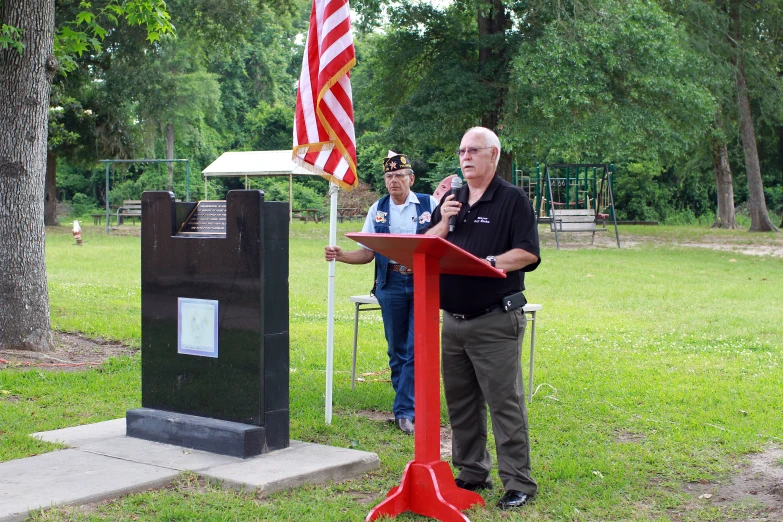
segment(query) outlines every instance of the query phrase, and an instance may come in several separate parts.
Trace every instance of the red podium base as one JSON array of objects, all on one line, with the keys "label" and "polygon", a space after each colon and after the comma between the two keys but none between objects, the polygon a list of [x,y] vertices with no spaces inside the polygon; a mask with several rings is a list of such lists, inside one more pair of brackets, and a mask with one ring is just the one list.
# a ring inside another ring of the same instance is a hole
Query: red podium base
[{"label": "red podium base", "polygon": [[449,464],[440,459],[440,363],[439,286],[441,273],[503,278],[505,273],[492,267],[486,262],[462,250],[441,238],[433,235],[346,234],[350,238],[414,270],[414,355],[416,362],[414,372],[415,398],[415,458],[406,466],[400,486],[391,489],[386,498],[369,513],[366,520],[371,521],[385,515],[392,518],[404,512],[409,511],[445,522],[471,522],[461,511],[478,504],[485,505],[481,495],[457,487]]},{"label": "red podium base", "polygon": [[484,505],[484,500],[480,495],[457,487],[449,464],[443,461],[437,461],[430,464],[421,464],[411,460],[405,468],[400,486],[391,489],[385,500],[378,505],[368,514],[366,521],[372,521],[382,516],[395,517],[405,511],[409,511],[445,522],[471,522],[461,511],[478,504]]}]

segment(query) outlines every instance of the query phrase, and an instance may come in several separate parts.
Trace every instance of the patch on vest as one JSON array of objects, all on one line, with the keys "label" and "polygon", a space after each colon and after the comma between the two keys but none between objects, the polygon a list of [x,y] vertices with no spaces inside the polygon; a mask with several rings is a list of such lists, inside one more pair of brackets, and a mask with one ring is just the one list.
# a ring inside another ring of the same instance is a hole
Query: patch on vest
[{"label": "patch on vest", "polygon": [[422,224],[429,223],[431,220],[431,213],[429,212],[423,212],[419,217],[419,223]]},{"label": "patch on vest", "polygon": [[376,223],[381,223],[386,221],[387,212],[377,211],[375,218]]}]

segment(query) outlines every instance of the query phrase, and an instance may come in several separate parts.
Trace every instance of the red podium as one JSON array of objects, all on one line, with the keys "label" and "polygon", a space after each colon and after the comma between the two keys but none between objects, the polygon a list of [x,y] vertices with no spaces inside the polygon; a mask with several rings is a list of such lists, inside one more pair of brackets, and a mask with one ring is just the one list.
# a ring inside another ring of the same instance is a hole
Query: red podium
[{"label": "red podium", "polygon": [[384,515],[391,517],[409,511],[446,522],[470,522],[461,511],[477,504],[484,504],[483,498],[476,493],[459,488],[455,484],[450,465],[440,459],[440,385],[439,292],[440,274],[467,275],[500,278],[506,277],[505,272],[494,268],[484,261],[437,236],[351,233],[346,236],[414,270],[414,299],[415,415],[416,419],[414,460],[406,466],[400,485],[390,490],[385,500],[371,510],[365,521],[374,520]]}]

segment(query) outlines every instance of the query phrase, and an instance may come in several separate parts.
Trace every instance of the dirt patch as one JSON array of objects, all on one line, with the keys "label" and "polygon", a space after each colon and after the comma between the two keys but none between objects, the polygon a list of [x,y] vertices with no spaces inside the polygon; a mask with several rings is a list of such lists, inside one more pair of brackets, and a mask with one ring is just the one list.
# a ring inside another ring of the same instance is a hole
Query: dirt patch
[{"label": "dirt patch", "polygon": [[16,368],[24,368],[28,367],[44,370],[69,371],[79,371],[99,366],[112,357],[134,355],[137,350],[115,342],[98,339],[90,339],[77,334],[54,332],[55,347],[49,352],[38,352],[19,350],[0,350],[0,369],[11,367]]},{"label": "dirt patch", "polygon": [[624,430],[620,430],[615,432],[616,437],[616,441],[620,443],[637,443],[643,440],[646,437],[642,434],[636,433]]},{"label": "dirt patch", "polygon": [[445,425],[440,427],[440,454],[443,459],[451,459],[452,453],[452,434],[451,429],[449,425]]},{"label": "dirt patch", "polygon": [[[556,248],[559,240],[560,249],[565,250],[573,250],[589,248],[597,249],[612,248],[617,248],[617,242],[613,230],[610,232],[597,232],[593,241],[591,233],[558,232],[558,237],[556,241],[555,234],[547,229],[539,228],[540,233],[539,236],[541,246]],[[620,236],[621,247],[627,248],[638,246],[640,241],[630,236],[621,233]]]},{"label": "dirt patch", "polygon": [[357,491],[352,491],[347,493],[347,496],[355,502],[359,504],[366,505],[373,505],[377,502],[378,494],[375,494]]},{"label": "dirt patch", "polygon": [[678,246],[697,248],[707,248],[715,250],[743,254],[747,255],[764,256],[783,257],[783,245],[746,245],[718,243],[679,243]]},{"label": "dirt patch", "polygon": [[[452,434],[450,425],[442,425],[440,428],[440,453],[441,457],[450,459],[452,450]],[[394,422],[394,417],[393,413],[389,412],[373,410],[360,410],[355,413],[372,421],[392,423]]]},{"label": "dirt patch", "polygon": [[111,235],[128,236],[134,236],[141,237],[141,226],[131,225],[122,225],[118,227],[116,226],[111,227]]},{"label": "dirt patch", "polygon": [[390,376],[387,377],[386,374],[390,374],[390,368],[386,368],[377,372],[368,372],[357,375],[356,380],[357,383],[366,382],[391,382]]},{"label": "dirt patch", "polygon": [[[23,398],[19,396],[11,394],[8,390],[0,390],[0,401],[3,401],[13,403],[22,402]],[[0,431],[0,434],[5,433],[2,431]]]},{"label": "dirt patch", "polygon": [[357,414],[370,420],[380,422],[385,422],[394,423],[394,415],[390,412],[385,411],[369,410],[358,410]]},{"label": "dirt patch", "polygon": [[[697,242],[691,241],[681,241],[660,237],[645,236],[641,229],[638,234],[620,233],[620,240],[622,248],[633,248],[645,243],[693,248],[701,248],[747,255],[779,257],[783,257],[783,236],[770,239],[764,242],[751,242],[753,238],[722,237],[706,236]],[[559,232],[560,249],[567,250],[617,248],[614,230],[596,233],[594,242],[590,233],[579,233]],[[547,229],[540,228],[540,241],[542,246],[554,248],[557,246],[554,234]]]},{"label": "dirt patch", "polygon": [[750,455],[747,464],[740,466],[739,471],[723,482],[689,483],[684,486],[684,491],[693,496],[691,500],[672,517],[677,521],[682,518],[676,515],[708,508],[718,509],[722,514],[722,520],[733,521],[783,521],[783,448],[772,447],[763,452]]}]

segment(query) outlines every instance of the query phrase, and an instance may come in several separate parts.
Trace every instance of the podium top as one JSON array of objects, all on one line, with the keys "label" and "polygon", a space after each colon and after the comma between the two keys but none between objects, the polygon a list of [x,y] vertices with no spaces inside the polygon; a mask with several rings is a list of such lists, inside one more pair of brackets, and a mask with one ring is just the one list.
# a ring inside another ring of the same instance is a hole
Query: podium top
[{"label": "podium top", "polygon": [[505,271],[491,267],[488,263],[438,236],[429,235],[384,234],[364,233],[349,233],[345,236],[367,247],[408,267],[413,267],[414,254],[423,253],[439,259],[440,274],[475,276],[497,278],[507,278]]}]

